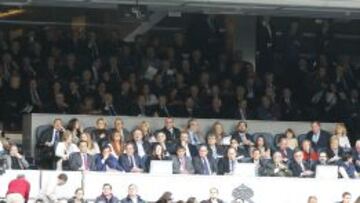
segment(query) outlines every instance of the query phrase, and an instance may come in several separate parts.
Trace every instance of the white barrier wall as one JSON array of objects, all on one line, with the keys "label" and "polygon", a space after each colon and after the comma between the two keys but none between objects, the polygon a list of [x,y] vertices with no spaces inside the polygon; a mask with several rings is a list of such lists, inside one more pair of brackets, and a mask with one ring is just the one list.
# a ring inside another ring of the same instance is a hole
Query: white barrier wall
[{"label": "white barrier wall", "polygon": [[[92,115],[74,115],[52,114],[32,114],[24,116],[23,124],[23,145],[26,152],[32,152],[30,153],[33,157],[36,140],[35,138],[36,128],[43,125],[51,125],[53,120],[56,118],[61,118],[65,125],[71,118],[78,118],[84,128],[92,126],[93,128],[97,119],[102,116]],[[266,132],[274,134],[282,133],[288,128],[292,128],[297,135],[308,132],[310,128],[310,122],[294,122],[272,121],[261,121],[249,120],[248,123],[249,133],[260,132]],[[123,119],[125,126],[128,130],[134,129],[140,122],[145,120],[149,122],[152,130],[163,128],[164,124],[164,118],[153,117],[118,116]],[[206,134],[210,129],[212,125],[215,121],[220,121],[224,126],[225,131],[229,133],[233,132],[236,124],[238,120],[222,119],[198,119],[203,134]],[[185,129],[189,118],[175,118],[175,125],[181,129]],[[334,123],[322,123],[322,129],[333,132],[335,125]],[[103,116],[108,122],[108,127],[112,129],[114,119],[118,117],[115,116]]]},{"label": "white barrier wall", "polygon": [[[316,195],[320,203],[332,203],[340,200],[342,193],[346,191],[351,193],[355,200],[360,194],[360,180],[330,179],[279,178],[273,177],[265,177],[245,178],[234,176],[211,176],[189,175],[161,175],[139,174],[112,173],[94,172],[80,173],[74,172],[65,172],[69,178],[68,182],[64,187],[59,189],[58,192],[63,197],[72,197],[75,190],[82,184],[84,188],[86,198],[92,200],[101,194],[103,183],[110,183],[113,187],[113,194],[119,198],[124,198],[127,194],[127,188],[129,184],[136,184],[139,189],[139,193],[144,200],[151,201],[155,201],[166,191],[172,192],[174,200],[185,200],[189,197],[196,197],[199,201],[209,197],[209,190],[212,186],[218,188],[220,193],[220,198],[227,202],[231,202],[235,199],[232,195],[234,189],[242,185],[248,188],[247,192],[252,191],[251,200],[256,203],[274,202],[279,203],[305,203],[309,195]],[[8,171],[5,174],[0,176],[0,198],[4,197],[6,192],[8,183],[15,178],[17,174],[25,174],[26,178],[31,182],[31,190],[30,197],[35,199],[41,190],[40,184],[40,178],[44,188],[48,180],[53,180],[62,172],[56,171],[19,171]]]},{"label": "white barrier wall", "polygon": [[234,199],[232,195],[233,190],[243,184],[251,189],[255,193],[251,199],[255,203],[275,202],[278,203],[305,203],[309,195],[314,195],[318,197],[319,203],[329,203],[339,201],[343,192],[348,191],[353,195],[354,199],[360,195],[359,186],[360,188],[360,180],[327,180],[291,178],[275,178],[269,177],[243,178],[231,176],[193,176],[185,175],[157,176],[146,174],[107,174],[91,173],[85,176],[84,184],[87,198],[92,199],[101,193],[102,183],[110,183],[113,187],[114,194],[121,198],[127,195],[127,185],[134,183],[139,187],[139,192],[143,199],[150,201],[156,201],[164,191],[172,191],[174,200],[185,200],[189,197],[196,197],[199,201],[209,197],[209,189],[214,186],[220,190],[220,198],[230,203]]}]

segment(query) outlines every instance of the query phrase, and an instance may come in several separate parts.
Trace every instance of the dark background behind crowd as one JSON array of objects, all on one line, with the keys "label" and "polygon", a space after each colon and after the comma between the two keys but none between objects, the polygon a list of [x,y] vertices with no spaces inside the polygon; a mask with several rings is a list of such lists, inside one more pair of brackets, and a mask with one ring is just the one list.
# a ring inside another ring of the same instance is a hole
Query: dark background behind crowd
[{"label": "dark background behind crowd", "polygon": [[229,52],[225,46],[222,17],[215,18],[204,15],[197,15],[192,22],[188,23],[183,31],[164,36],[154,32],[136,37],[135,42],[131,43],[123,42],[116,31],[111,32],[106,36],[90,29],[77,31],[61,27],[27,27],[23,29],[1,30],[0,35],[0,50],[1,58],[0,71],[1,119],[6,129],[15,130],[20,128],[22,115],[28,113],[47,113],[162,116],[183,117],[276,120],[315,120],[346,123],[352,142],[359,132],[359,84],[360,70],[354,57],[353,47],[344,45],[339,48],[340,41],[335,37],[342,24],[331,21],[323,21],[307,26],[309,20],[282,18],[258,18],[256,70],[253,64],[243,60],[241,50]]}]

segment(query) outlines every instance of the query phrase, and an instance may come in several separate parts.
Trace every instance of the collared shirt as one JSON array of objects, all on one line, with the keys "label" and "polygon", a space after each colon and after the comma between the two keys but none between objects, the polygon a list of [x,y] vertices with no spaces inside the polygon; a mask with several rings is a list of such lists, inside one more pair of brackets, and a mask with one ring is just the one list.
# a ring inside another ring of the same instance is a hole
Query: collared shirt
[{"label": "collared shirt", "polygon": [[141,141],[137,141],[136,144],[137,148],[137,152],[140,157],[144,157],[142,156],[146,155],[143,145],[143,142]]}]

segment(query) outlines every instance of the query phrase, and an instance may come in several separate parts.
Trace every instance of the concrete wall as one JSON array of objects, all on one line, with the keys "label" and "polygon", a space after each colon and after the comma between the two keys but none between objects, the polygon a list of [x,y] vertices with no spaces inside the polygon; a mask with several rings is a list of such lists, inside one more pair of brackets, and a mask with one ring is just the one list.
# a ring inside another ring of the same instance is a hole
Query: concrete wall
[{"label": "concrete wall", "polygon": [[[23,144],[25,151],[31,155],[34,155],[34,149],[36,141],[35,138],[36,127],[43,125],[50,125],[55,118],[60,118],[63,120],[65,127],[69,120],[76,117],[80,120],[83,127],[95,126],[95,120],[101,116],[93,115],[72,115],[50,114],[33,114],[24,116],[23,125]],[[249,133],[262,132],[266,132],[274,134],[282,133],[288,128],[292,128],[297,135],[308,132],[310,128],[309,122],[293,122],[271,121],[261,121],[252,120],[248,121]],[[125,123],[125,127],[129,130],[131,130],[138,125],[141,121],[145,120],[149,122],[153,131],[163,127],[164,118],[121,116]],[[214,122],[220,119],[198,119],[203,133],[207,133]],[[224,126],[225,131],[228,133],[232,132],[238,120],[232,120],[222,119],[221,122]],[[175,125],[181,129],[185,128],[188,120],[188,118],[175,118]],[[322,123],[322,128],[331,132],[335,129],[335,123]],[[116,117],[112,116],[103,116],[108,122],[108,127],[113,128],[113,122]]]}]

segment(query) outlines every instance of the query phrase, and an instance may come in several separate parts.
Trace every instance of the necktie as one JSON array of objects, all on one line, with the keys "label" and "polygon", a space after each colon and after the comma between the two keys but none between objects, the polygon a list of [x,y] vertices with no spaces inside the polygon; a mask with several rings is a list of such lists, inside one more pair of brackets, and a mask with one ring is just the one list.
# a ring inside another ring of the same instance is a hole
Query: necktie
[{"label": "necktie", "polygon": [[185,163],[184,158],[180,158],[180,168],[181,170],[185,170]]},{"label": "necktie", "polygon": [[59,132],[60,131],[56,130],[55,135],[55,142],[58,142],[60,139]]},{"label": "necktie", "polygon": [[88,170],[88,166],[87,155],[85,154],[83,154],[83,161],[84,169],[87,170]]},{"label": "necktie", "polygon": [[206,175],[210,175],[210,172],[208,163],[206,159],[206,158],[203,159],[204,173]]},{"label": "necktie", "polygon": [[133,160],[131,155],[129,158],[130,168],[133,168],[134,166]]}]

